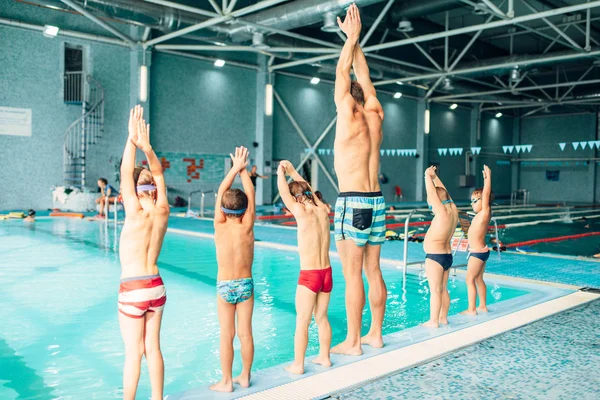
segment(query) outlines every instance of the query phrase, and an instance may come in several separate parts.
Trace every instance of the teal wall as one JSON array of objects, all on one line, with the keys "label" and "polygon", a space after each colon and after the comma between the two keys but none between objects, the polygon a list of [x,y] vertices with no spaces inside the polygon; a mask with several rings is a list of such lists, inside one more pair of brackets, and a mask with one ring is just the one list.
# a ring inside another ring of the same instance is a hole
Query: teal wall
[{"label": "teal wall", "polygon": [[505,198],[510,197],[511,191],[511,165],[498,164],[498,161],[505,160],[509,160],[509,158],[503,156],[502,146],[508,145],[512,145],[513,125],[513,118],[505,116],[497,119],[492,113],[482,113],[480,127],[480,140],[478,146],[482,147],[481,156],[477,157],[477,167],[475,172],[476,180],[476,186],[481,187],[483,184],[482,172],[484,163],[492,170],[492,189],[496,198]]}]

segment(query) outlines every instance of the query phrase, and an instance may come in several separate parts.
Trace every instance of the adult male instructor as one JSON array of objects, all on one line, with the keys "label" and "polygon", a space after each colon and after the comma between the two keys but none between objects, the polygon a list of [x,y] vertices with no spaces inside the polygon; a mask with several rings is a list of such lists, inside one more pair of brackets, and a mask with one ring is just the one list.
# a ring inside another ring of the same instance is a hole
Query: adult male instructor
[{"label": "adult male instructor", "polygon": [[[343,342],[332,348],[331,352],[351,355],[362,355],[361,343],[379,348],[383,346],[382,329],[387,293],[380,269],[380,246],[385,240],[385,202],[380,189],[378,178],[382,132],[383,111],[370,78],[365,56],[358,43],[361,29],[360,15],[356,5],[352,3],[343,22],[338,17],[338,24],[347,37],[337,66],[335,86],[335,100],[338,116],[334,148],[335,152],[334,166],[339,182],[340,193],[335,206],[335,240],[342,263],[346,286],[347,337]],[[369,286],[368,296],[372,318],[369,333],[361,339],[362,313],[365,303],[365,293],[362,275],[363,267]],[[351,81],[349,74],[353,65],[357,81]]]}]

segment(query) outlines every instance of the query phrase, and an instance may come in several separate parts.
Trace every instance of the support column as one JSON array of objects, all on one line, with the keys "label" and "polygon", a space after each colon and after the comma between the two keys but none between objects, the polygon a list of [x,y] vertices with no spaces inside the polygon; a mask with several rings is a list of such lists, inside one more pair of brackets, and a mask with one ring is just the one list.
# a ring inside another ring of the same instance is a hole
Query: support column
[{"label": "support column", "polygon": [[[470,116],[470,137],[469,144],[470,148],[477,147],[478,143],[480,139],[481,120],[480,118],[481,114],[478,106],[472,108]],[[479,168],[477,161],[479,156],[472,154],[471,156],[472,160],[469,164],[469,170],[464,172],[466,174],[475,176],[475,183],[476,187],[479,187],[479,181],[481,178],[480,174],[475,173]],[[471,151],[470,149],[467,151]]]},{"label": "support column", "polygon": [[[519,189],[520,183],[520,162],[516,162],[511,164],[511,170],[512,174],[511,179],[511,190],[514,191]],[[520,145],[520,137],[521,121],[520,116],[516,116],[513,120],[513,128],[512,145]]]},{"label": "support column", "polygon": [[425,197],[424,195],[425,191],[424,184],[424,172],[428,165],[429,160],[428,153],[429,149],[428,143],[429,135],[424,134],[426,102],[424,99],[419,99],[417,105],[417,118],[416,141],[416,147],[419,158],[416,159],[416,182],[415,201],[423,201]]},{"label": "support column", "polygon": [[[252,149],[258,170],[260,174],[271,177],[273,169],[272,163],[273,141],[273,116],[266,116],[266,86],[269,82],[268,64],[268,60],[265,55],[259,54],[257,58],[259,68],[256,79],[256,91],[257,95],[256,102],[256,127],[255,142],[259,145]],[[273,179],[258,179],[256,191],[256,205],[270,204],[272,197],[272,191]]]}]

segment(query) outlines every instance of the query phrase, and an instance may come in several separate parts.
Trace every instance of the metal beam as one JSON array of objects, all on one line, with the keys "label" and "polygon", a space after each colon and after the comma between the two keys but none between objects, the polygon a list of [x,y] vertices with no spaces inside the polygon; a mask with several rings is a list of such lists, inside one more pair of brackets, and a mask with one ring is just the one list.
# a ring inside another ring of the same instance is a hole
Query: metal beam
[{"label": "metal beam", "polygon": [[[57,36],[69,37],[97,42],[117,45],[130,48],[130,44],[124,41],[110,37],[100,36],[101,35],[90,34],[74,31],[60,29]],[[10,19],[0,18],[0,25],[4,25],[36,31],[43,32],[45,28],[44,26],[32,24]]]},{"label": "metal beam", "polygon": [[389,0],[384,7],[364,37],[360,43],[361,48],[362,47],[366,46],[365,45],[368,41],[379,25],[382,20],[385,16],[395,1],[396,0]]},{"label": "metal beam", "polygon": [[223,15],[221,14],[223,14],[222,10],[216,2],[215,0],[208,0],[211,6],[212,6],[216,13]]},{"label": "metal beam", "polygon": [[[595,65],[592,65],[584,72],[576,82],[581,82],[587,75],[587,74],[595,68]],[[558,100],[558,102],[561,102],[576,86],[576,84],[575,84],[569,88]]]},{"label": "metal beam", "polygon": [[[156,49],[157,52],[159,52],[178,56],[214,63],[218,58],[204,56],[190,53],[186,52],[182,52],[167,50]],[[257,70],[260,68],[256,65],[249,64],[233,61],[227,61],[226,65],[230,66],[234,66],[253,70]]]},{"label": "metal beam", "polygon": [[586,51],[590,51],[591,47],[590,46],[590,40],[591,36],[590,31],[591,13],[591,9],[587,9],[586,12],[586,29],[585,33],[586,37],[586,44],[585,49]]},{"label": "metal beam", "polygon": [[231,0],[229,4],[229,5],[225,11],[226,14],[228,14],[232,12],[235,7],[237,0]]},{"label": "metal beam", "polygon": [[[583,50],[583,48],[571,38],[550,21],[546,18],[542,18],[542,20],[573,46],[578,49]],[[526,0],[521,0],[523,4],[533,12],[535,13],[539,13],[539,10],[538,10],[534,7]]]},{"label": "metal beam", "polygon": [[534,114],[538,112],[548,108],[550,106],[542,106],[528,112],[521,116],[520,118],[523,118]]},{"label": "metal beam", "polygon": [[[440,71],[443,70],[442,68],[430,54],[425,50],[417,43],[414,43],[415,47],[433,64],[436,69]],[[403,33],[407,38],[411,38],[411,37],[408,33],[404,32]]]},{"label": "metal beam", "polygon": [[443,77],[439,77],[434,84],[425,95],[425,99],[429,99],[431,95],[432,95],[434,91],[444,79]]},{"label": "metal beam", "polygon": [[[548,88],[553,88],[566,87],[572,85],[579,86],[577,85],[595,84],[600,83],[600,79],[594,79],[592,80],[572,82],[566,82],[560,83],[526,87],[522,87],[518,89],[519,92],[524,91],[536,90]],[[442,96],[431,99],[435,101],[446,100],[457,98],[462,98],[472,96],[477,96],[492,95],[506,93],[510,93],[513,89],[502,89],[500,90],[488,91],[482,92],[468,93],[452,95]]]},{"label": "metal beam", "polygon": [[78,12],[94,22],[105,29],[126,42],[131,46],[135,45],[137,43],[126,35],[122,33],[110,25],[100,19],[82,7],[78,4],[70,0],[62,0],[60,1],[72,8]]},{"label": "metal beam", "polygon": [[[543,54],[545,54],[551,49],[561,36],[562,35],[557,35],[553,41],[546,47],[542,53]],[[566,32],[569,28],[572,25],[567,25],[563,30],[563,31],[566,35]]]},{"label": "metal beam", "polygon": [[[450,67],[449,70],[452,71],[460,61],[466,53],[472,46],[479,37],[483,31],[483,29],[474,34],[471,39],[459,54]],[[490,15],[486,22],[487,23],[491,22],[494,16]]]},{"label": "metal beam", "polygon": [[[454,29],[446,31],[428,34],[415,37],[408,39],[404,39],[367,47],[363,49],[365,53],[402,46],[409,44],[424,42],[442,38],[460,35],[473,32],[501,27],[520,23],[579,11],[600,6],[600,0],[596,0],[587,3],[564,7],[518,17],[511,19],[497,21]],[[330,55],[317,57],[285,63],[273,66],[271,70],[275,70],[337,58],[337,55]]]},{"label": "metal beam", "polygon": [[177,37],[202,29],[207,27],[216,25],[236,17],[240,17],[272,6],[288,0],[264,0],[255,4],[238,10],[225,16],[216,17],[177,31],[170,33],[154,39],[148,42],[144,43],[144,47],[151,46],[165,41]]},{"label": "metal beam", "polygon": [[489,8],[491,10],[504,18],[509,18],[504,12],[497,7],[489,0],[482,0]]},{"label": "metal beam", "polygon": [[143,0],[143,1],[154,4],[162,5],[167,7],[184,11],[209,17],[214,17],[219,15],[212,12],[197,8],[170,1],[164,0]]},{"label": "metal beam", "polygon": [[[553,101],[554,99],[543,89],[539,89],[549,100]],[[531,77],[527,76],[527,78],[528,80],[539,88],[539,87],[538,83],[534,81]]]},{"label": "metal beam", "polygon": [[[449,36],[445,36],[444,49],[444,70],[448,71],[448,62],[449,58],[448,54],[449,44]],[[446,11],[445,16],[445,32],[449,32],[449,13],[450,12]]]},{"label": "metal beam", "polygon": [[[590,46],[590,41],[594,43],[596,45],[600,45],[600,42],[599,42],[595,39],[593,37],[589,36],[587,31],[580,27],[578,24],[575,23],[571,25],[581,33],[586,36],[586,47],[584,48],[586,51],[590,51],[591,47]],[[586,11],[590,11],[589,9]]]},{"label": "metal beam", "polygon": [[158,49],[169,50],[207,51],[239,52],[246,52],[261,53],[265,52],[272,53],[276,53],[280,52],[287,53],[291,52],[300,53],[325,53],[330,54],[336,52],[336,49],[328,48],[311,48],[289,47],[272,47],[263,49],[259,49],[251,46],[227,46],[199,45],[159,44],[154,47]]},{"label": "metal beam", "polygon": [[[374,83],[375,86],[384,85],[397,82],[409,82],[417,80],[435,79],[444,76],[468,74],[506,68],[513,68],[516,66],[555,62],[598,56],[600,56],[600,50],[594,50],[588,53],[573,52],[568,54],[564,54],[552,56],[529,59],[517,61],[509,61],[501,63],[477,67],[467,68],[456,70],[449,73],[444,72],[434,73],[388,80],[379,81]],[[330,57],[328,56],[320,56],[323,57]]]}]

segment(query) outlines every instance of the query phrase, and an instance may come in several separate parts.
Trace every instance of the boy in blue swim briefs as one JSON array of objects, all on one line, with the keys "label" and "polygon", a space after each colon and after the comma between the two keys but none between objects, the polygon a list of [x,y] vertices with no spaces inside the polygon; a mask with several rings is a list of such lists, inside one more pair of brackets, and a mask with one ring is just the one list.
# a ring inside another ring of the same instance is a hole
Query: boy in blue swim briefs
[{"label": "boy in blue swim briefs", "polygon": [[432,166],[425,171],[425,181],[427,196],[427,201],[434,215],[433,219],[424,239],[424,249],[426,253],[425,268],[430,291],[430,319],[422,326],[437,328],[442,324],[448,324],[447,317],[450,304],[450,299],[447,287],[448,278],[453,259],[450,242],[458,222],[458,211],[448,192],[436,173],[436,167]]},{"label": "boy in blue swim briefs", "polygon": [[[468,309],[461,314],[475,315],[479,312],[487,312],[486,297],[487,288],[483,279],[484,270],[490,253],[485,240],[491,216],[491,203],[493,197],[491,187],[491,170],[484,164],[483,174],[484,182],[483,188],[475,189],[471,196],[471,203],[473,210],[476,214],[472,221],[468,231],[468,237],[470,253],[468,261],[466,280],[468,292]],[[479,296],[479,307],[476,307],[476,300],[478,294]]]},{"label": "boy in blue swim briefs", "polygon": [[[233,162],[231,169],[219,187],[215,208],[214,228],[218,267],[217,284],[217,305],[220,328],[220,357],[222,372],[222,380],[209,388],[213,390],[223,392],[233,392],[233,382],[245,388],[250,384],[251,367],[254,355],[254,346],[252,334],[252,318],[254,299],[254,286],[252,276],[252,268],[254,249],[255,191],[247,169],[249,152],[245,147],[237,147],[234,155],[230,155]],[[237,315],[237,333],[241,344],[242,362],[243,366],[241,374],[236,378],[232,378],[232,366],[234,354],[233,341],[236,331],[236,313]],[[244,191],[231,188],[235,178],[239,173]]]}]

